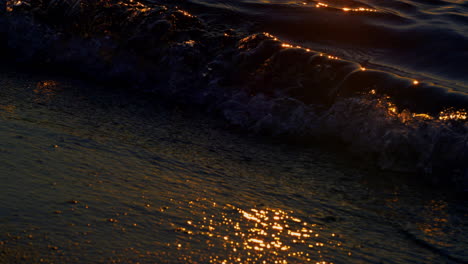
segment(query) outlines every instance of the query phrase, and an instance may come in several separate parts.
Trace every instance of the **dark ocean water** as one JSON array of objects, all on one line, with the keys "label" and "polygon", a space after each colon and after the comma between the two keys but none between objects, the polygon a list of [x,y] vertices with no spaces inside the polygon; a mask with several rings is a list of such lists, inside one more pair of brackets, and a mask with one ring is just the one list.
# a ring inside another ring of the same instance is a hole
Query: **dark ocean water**
[{"label": "dark ocean water", "polygon": [[466,190],[468,186],[468,64],[467,2],[425,1],[331,1],[327,2],[176,0],[116,1],[63,1],[38,2],[32,1],[8,1],[4,19],[0,19],[0,33],[6,31],[3,54],[13,62],[30,67],[56,70],[120,87],[137,94],[149,93],[170,102],[200,108],[225,120],[228,125],[248,133],[266,135],[294,141],[302,145],[318,142],[339,146],[347,151],[371,160],[381,169],[419,174],[429,183],[454,185],[457,189]]},{"label": "dark ocean water", "polygon": [[[353,153],[377,153],[377,162],[381,168],[400,171],[416,171],[423,174],[440,174],[443,181],[455,177],[466,183],[468,178],[468,132],[467,128],[468,90],[468,1],[384,1],[380,0],[352,1],[333,0],[327,1],[274,1],[191,0],[178,2],[180,8],[208,23],[216,21],[242,33],[234,67],[227,67],[223,59],[217,58],[208,68],[215,83],[226,82],[230,85],[245,77],[235,74],[223,79],[227,72],[245,71],[250,73],[247,81],[251,98],[241,91],[222,104],[222,112],[229,122],[256,132],[260,131],[275,135],[290,134],[316,139],[336,135],[347,144]],[[320,110],[336,92],[332,105],[324,113]],[[275,49],[275,41],[280,43],[283,50]],[[291,102],[290,97],[300,101]],[[277,100],[269,100],[270,95]]]},{"label": "dark ocean water", "polygon": [[189,0],[188,2],[205,7],[206,12],[218,12],[228,16],[234,16],[248,23],[255,23],[258,29],[274,34],[289,42],[355,61],[372,68],[382,69],[402,75],[446,85],[461,91],[468,92],[468,1],[422,0],[417,1],[383,0],[367,0],[359,1],[351,0],[297,1],[279,0],[275,1],[249,0]]},{"label": "dark ocean water", "polygon": [[324,148],[295,146],[231,132],[223,123],[197,111],[190,112],[156,103],[152,98],[129,97],[128,93],[105,90],[98,86],[52,75],[31,75],[1,69],[0,77],[0,263],[136,264],[236,263],[243,264],[274,263],[307,263],[336,264],[359,263],[458,264],[468,262],[468,209],[465,201],[445,191],[422,184],[414,175],[379,171],[365,163],[353,161]]},{"label": "dark ocean water", "polygon": [[[0,74],[0,263],[423,263],[467,263],[468,115],[466,15],[466,2],[349,2],[128,0],[7,1],[6,9],[0,8],[0,49],[6,70]],[[36,74],[22,74],[25,68]]]}]

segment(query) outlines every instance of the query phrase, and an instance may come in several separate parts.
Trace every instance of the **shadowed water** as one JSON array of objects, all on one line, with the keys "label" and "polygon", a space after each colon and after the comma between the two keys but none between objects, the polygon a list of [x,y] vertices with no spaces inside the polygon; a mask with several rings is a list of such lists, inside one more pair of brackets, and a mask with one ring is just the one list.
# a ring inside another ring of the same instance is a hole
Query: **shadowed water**
[{"label": "shadowed water", "polygon": [[423,185],[412,175],[382,173],[363,161],[356,162],[320,148],[311,147],[305,148],[279,144],[231,133],[219,122],[192,111],[165,106],[157,100],[140,97],[130,97],[125,93],[49,76],[40,76],[3,72],[0,76],[0,180],[2,184],[0,195],[0,263],[324,263],[462,263],[468,261],[466,238],[468,213],[465,202]]},{"label": "shadowed water", "polygon": [[402,75],[446,85],[468,93],[468,14],[468,1],[417,1],[348,0],[298,1],[280,0],[276,1],[248,0],[191,0],[189,2],[202,7],[198,9],[200,14],[206,15],[210,13],[228,21],[235,17],[247,23],[254,23],[259,31],[271,32],[292,43],[325,52],[361,63],[366,67],[382,69]]},{"label": "shadowed water", "polygon": [[[0,262],[99,263],[463,263],[467,262],[466,226],[466,202],[449,194],[453,191],[465,192],[468,185],[468,126],[467,119],[465,2],[391,2],[193,1],[147,1],[113,1],[108,0],[70,7],[71,1],[40,2],[10,0],[5,15],[0,18],[1,51],[8,63],[60,72],[104,83],[111,87],[96,86],[52,77],[3,72],[0,78],[0,182]],[[262,134],[276,137],[258,142]],[[377,167],[402,173],[381,172]]]},{"label": "shadowed water", "polygon": [[[250,133],[271,135],[304,143],[314,141],[344,144],[351,151],[372,160],[382,169],[420,174],[429,182],[440,185],[451,185],[456,191],[465,191],[468,185],[468,125],[467,121],[468,95],[459,85],[421,76],[418,72],[405,72],[333,51],[343,45],[364,47],[364,51],[373,51],[373,44],[385,43],[386,37],[397,41],[383,49],[397,52],[401,43],[410,43],[413,39],[394,38],[379,28],[380,24],[372,22],[376,29],[375,33],[366,26],[368,16],[381,15],[376,8],[357,5],[333,8],[327,3],[306,3],[292,4],[237,2],[234,6],[248,5],[251,11],[257,7],[265,15],[239,11],[233,12],[231,8],[214,8],[200,3],[157,1],[80,1],[78,6],[69,1],[9,3],[5,17],[0,23],[6,43],[3,52],[8,61],[20,65],[58,71],[127,89],[136,94],[150,93],[175,104],[182,103],[222,117],[227,123]],[[275,11],[290,14],[288,10],[319,13],[309,19],[319,19],[311,22],[320,32],[311,35],[307,28],[309,16],[297,20],[295,15],[272,15]],[[327,44],[312,40],[299,45],[293,31],[302,31],[301,36],[315,36],[322,39],[339,35],[344,30],[343,41],[337,39]],[[346,28],[363,24],[355,29],[365,31],[365,36],[357,39],[370,42],[350,45],[354,35],[346,36]],[[342,23],[328,18],[329,11],[333,16],[345,19]],[[278,30],[284,24],[288,29],[289,36]],[[441,49],[435,49],[421,58],[428,58]],[[424,49],[415,46],[414,51],[419,52]],[[357,20],[347,24],[348,18]],[[462,58],[463,51],[455,56]],[[268,32],[278,32],[279,37]],[[451,67],[455,64],[443,63]]]}]

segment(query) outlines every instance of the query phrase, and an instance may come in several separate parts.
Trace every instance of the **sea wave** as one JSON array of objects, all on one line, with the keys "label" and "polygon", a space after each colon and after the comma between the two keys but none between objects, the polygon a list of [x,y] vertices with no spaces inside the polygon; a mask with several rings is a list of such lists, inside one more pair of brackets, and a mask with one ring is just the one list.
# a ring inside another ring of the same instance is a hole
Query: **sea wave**
[{"label": "sea wave", "polygon": [[357,62],[377,66],[409,76],[440,83],[468,92],[468,82],[466,71],[468,36],[466,29],[466,5],[461,1],[439,1],[397,0],[391,1],[369,0],[275,0],[271,1],[251,0],[191,0],[179,2],[185,6],[190,2],[192,10],[199,8],[204,15],[222,13],[223,18],[236,17],[243,21],[253,21],[257,29],[275,34],[284,39],[324,52],[333,53]]},{"label": "sea wave", "polygon": [[210,112],[220,115],[230,124],[251,132],[287,138],[302,142],[324,141],[342,143],[350,151],[376,160],[376,164],[383,169],[418,173],[426,180],[440,184],[448,184],[462,190],[468,189],[468,94],[388,72],[366,68],[355,62],[288,43],[266,32],[249,34],[222,24],[205,21],[175,5],[133,1],[63,1],[45,2],[8,1],[0,22],[0,37],[6,40],[2,52],[9,62],[36,67],[46,67],[91,78],[104,83],[126,87],[135,92],[151,93],[179,103],[202,106]]}]

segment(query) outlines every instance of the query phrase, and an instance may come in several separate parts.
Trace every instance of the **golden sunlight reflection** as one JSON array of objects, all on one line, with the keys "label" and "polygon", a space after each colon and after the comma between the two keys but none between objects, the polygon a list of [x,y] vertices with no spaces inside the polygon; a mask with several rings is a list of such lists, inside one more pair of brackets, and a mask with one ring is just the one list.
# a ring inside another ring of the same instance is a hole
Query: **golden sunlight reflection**
[{"label": "golden sunlight reflection", "polygon": [[345,7],[341,9],[345,12],[377,12],[377,10],[375,9],[361,7],[357,8],[351,8]]},{"label": "golden sunlight reflection", "polygon": [[[278,39],[278,38],[271,34],[267,32],[263,32],[264,35],[270,38],[275,41],[281,41],[281,47],[286,48],[297,48],[305,50],[307,52],[312,52],[312,50],[308,48],[302,47],[303,46],[289,44]],[[338,57],[329,55],[328,57],[331,59],[338,59]],[[323,54],[320,54],[320,56],[323,56]]]},{"label": "golden sunlight reflection", "polygon": [[416,224],[418,229],[424,234],[424,239],[428,240],[432,244],[441,246],[445,247],[449,247],[454,246],[447,243],[447,239],[440,239],[440,238],[448,236],[446,226],[449,225],[449,217],[447,205],[446,201],[435,200],[431,200],[429,204],[425,206],[425,211],[421,214],[424,216],[421,221]]},{"label": "golden sunlight reflection", "polygon": [[369,94],[373,96],[377,95],[378,96],[377,101],[377,106],[382,108],[385,109],[388,116],[396,118],[402,122],[406,122],[417,119],[421,120],[422,119],[434,119],[434,118],[427,114],[423,113],[412,113],[406,110],[401,110],[391,101],[391,97],[378,95],[376,90],[373,89],[369,91]]},{"label": "golden sunlight reflection", "polygon": [[37,83],[35,88],[33,91],[35,94],[35,102],[39,103],[43,103],[48,102],[61,90],[61,87],[59,83],[55,81],[51,80],[44,80],[46,81],[41,81]]},{"label": "golden sunlight reflection", "polygon": [[[449,108],[442,111],[437,115],[432,116],[428,114],[424,113],[412,113],[407,110],[401,110],[391,101],[391,97],[387,96],[378,95],[376,90],[372,89],[367,93],[372,96],[377,96],[377,106],[381,107],[386,110],[389,116],[395,117],[399,119],[403,122],[406,122],[414,119],[418,119],[433,120],[437,119],[441,121],[448,121],[452,120],[455,121],[468,120],[468,114],[467,110],[463,109],[459,109]],[[413,84],[416,85],[420,82],[414,81]]]},{"label": "golden sunlight reflection", "polygon": [[23,1],[17,0],[8,0],[8,2],[7,0],[5,4],[6,6],[6,11],[8,12],[12,12],[14,8],[15,7],[23,5],[28,5],[28,3]]},{"label": "golden sunlight reflection", "polygon": [[328,7],[328,4],[322,3],[320,2],[316,4],[317,9],[318,8],[323,7]]},{"label": "golden sunlight reflection", "polygon": [[184,15],[185,16],[190,17],[194,17],[194,16],[186,11],[182,10],[181,11],[180,9],[176,11]]},{"label": "golden sunlight reflection", "polygon": [[427,114],[421,113],[414,113],[413,116],[414,118],[429,119],[433,119],[433,117]]},{"label": "golden sunlight reflection", "polygon": [[[329,10],[336,10],[346,12],[378,12],[378,10],[373,8],[367,7],[359,7],[341,6],[332,4],[324,2],[315,2],[312,7],[319,8],[325,8]],[[309,5],[309,3],[307,2],[299,2],[299,4],[305,6]]]},{"label": "golden sunlight reflection", "polygon": [[116,4],[130,8],[137,14],[138,13],[142,13],[147,12],[152,10],[152,8],[138,1],[129,0],[130,3],[124,2],[119,2]]},{"label": "golden sunlight reflection", "polygon": [[179,44],[180,45],[188,46],[190,47],[194,47],[197,43],[196,41],[192,40],[187,40],[189,41],[185,41]]},{"label": "golden sunlight reflection", "polygon": [[274,39],[272,40],[278,41],[279,39],[275,36],[267,32],[263,32],[264,35],[268,37]]},{"label": "golden sunlight reflection", "polygon": [[[385,110],[389,116],[394,117],[402,121],[402,122],[406,122],[417,119],[418,120],[430,120],[438,119],[443,121],[446,120],[468,120],[468,114],[466,110],[462,109],[447,109],[439,113],[438,118],[436,115],[432,116],[428,114],[424,113],[413,113],[407,110],[400,109],[394,104],[389,96],[379,95],[374,88],[367,93],[377,99],[377,106]],[[267,32],[263,32],[264,35],[276,41],[280,41],[283,48],[299,48],[304,50],[311,53],[310,49],[299,46],[286,43],[282,41],[273,35]],[[333,60],[340,60],[340,58],[336,56],[329,54],[322,53],[318,53],[319,56]],[[415,86],[420,84],[419,80],[414,79],[410,82]],[[368,69],[360,65],[360,71],[365,71]]]},{"label": "golden sunlight reflection", "polygon": [[462,109],[455,109],[452,108],[441,111],[439,114],[439,119],[442,120],[467,120],[468,116],[468,112],[466,110]]},{"label": "golden sunlight reflection", "polygon": [[[309,223],[295,216],[293,212],[270,208],[258,208],[244,209],[228,204],[216,215],[205,214],[202,220],[188,220],[184,226],[179,227],[175,230],[191,237],[204,237],[209,248],[205,253],[212,255],[207,258],[207,263],[302,263],[306,262],[332,264],[328,259],[331,250],[335,256],[340,251],[342,256],[349,256],[348,251],[343,247],[343,243],[340,239],[340,235],[325,229],[323,225]],[[183,253],[184,249],[189,250],[192,246],[188,243],[177,241],[174,245]],[[191,253],[187,252],[186,259]]]},{"label": "golden sunlight reflection", "polygon": [[[401,111],[392,103],[388,101],[384,100],[379,103],[387,108],[388,115],[394,116],[398,118],[404,122],[408,121],[412,119],[421,119],[432,120],[436,118],[428,114],[424,113],[408,113],[408,111]],[[447,121],[451,120],[455,121],[466,120],[468,119],[468,114],[466,110],[447,109],[440,112],[438,118],[439,120],[443,121]],[[375,94],[374,89],[369,93]]]}]

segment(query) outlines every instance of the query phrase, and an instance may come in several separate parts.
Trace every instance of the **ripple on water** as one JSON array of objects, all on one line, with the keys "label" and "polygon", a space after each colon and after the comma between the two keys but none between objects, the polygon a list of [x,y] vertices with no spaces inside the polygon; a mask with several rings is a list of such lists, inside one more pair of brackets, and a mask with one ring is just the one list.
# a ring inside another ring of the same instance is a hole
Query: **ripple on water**
[{"label": "ripple on water", "polygon": [[[345,260],[351,253],[348,248],[343,246],[343,242],[340,236],[325,226],[314,223],[309,223],[295,216],[294,212],[288,212],[280,209],[268,208],[256,208],[244,209],[228,204],[222,207],[213,202],[211,210],[218,210],[218,214],[203,213],[203,217],[187,221],[185,225],[176,227],[176,231],[188,235],[189,239],[184,235],[174,245],[180,253],[183,260],[197,261],[215,263],[299,263],[303,262],[324,263],[338,263]],[[198,249],[199,245],[192,242],[192,238],[206,244],[203,250]],[[202,201],[208,205],[208,201]]]}]

